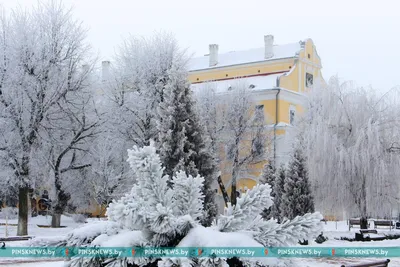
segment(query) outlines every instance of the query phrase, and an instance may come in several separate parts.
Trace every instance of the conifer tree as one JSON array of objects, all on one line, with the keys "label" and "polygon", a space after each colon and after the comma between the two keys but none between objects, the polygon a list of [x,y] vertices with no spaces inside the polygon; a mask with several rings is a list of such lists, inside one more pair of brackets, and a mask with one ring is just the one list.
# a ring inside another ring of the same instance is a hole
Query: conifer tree
[{"label": "conifer tree", "polygon": [[[271,158],[266,165],[265,163],[262,174],[260,178],[260,182],[263,184],[267,184],[271,186],[271,197],[275,199],[274,186],[276,174],[276,170],[274,162]],[[272,218],[272,206],[263,210],[262,214],[261,214],[263,218],[268,220]]]},{"label": "conifer tree", "polygon": [[314,212],[314,202],[308,178],[308,171],[307,171],[305,159],[300,148],[299,147],[294,150],[295,151],[289,164],[288,170],[284,182],[284,192],[282,197],[281,214],[282,218],[292,219],[298,216],[305,215],[303,214]]},{"label": "conifer tree", "polygon": [[[238,197],[236,206],[229,203],[225,211],[211,227],[204,227],[199,225],[199,220],[202,215],[203,202],[202,185],[204,179],[200,177],[187,176],[183,171],[176,173],[172,179],[168,175],[163,175],[164,169],[152,142],[148,147],[139,148],[135,147],[128,151],[129,156],[128,161],[137,180],[131,191],[119,200],[114,200],[109,206],[107,211],[108,221],[92,222],[80,228],[74,229],[65,239],[52,246],[77,247],[105,247],[110,245],[136,247],[201,247],[230,246],[234,246],[241,242],[258,246],[270,247],[287,246],[295,243],[299,240],[314,238],[320,233],[323,226],[321,222],[322,217],[320,213],[308,214],[297,217],[293,220],[278,224],[273,220],[263,220],[260,214],[265,207],[269,207],[272,203],[270,186],[259,184]],[[240,258],[236,260],[216,257],[185,258],[177,257],[133,257],[99,258],[94,255],[88,257],[73,257],[68,263],[69,267],[92,266],[105,266],[109,267],[124,266],[150,267],[155,266],[192,266],[205,267],[230,266],[269,266],[278,264],[277,259],[265,258]],[[33,244],[53,241],[40,239],[33,240]],[[167,186],[170,179],[171,185]]]},{"label": "conifer tree", "polygon": [[273,185],[274,197],[274,202],[272,207],[271,208],[271,217],[277,220],[279,223],[282,222],[282,204],[283,200],[282,200],[284,192],[284,188],[286,173],[286,169],[284,165],[281,165],[279,169],[277,171],[275,180]]},{"label": "conifer tree", "polygon": [[217,169],[215,157],[213,155],[210,141],[204,133],[204,128],[195,112],[195,104],[192,97],[192,93],[188,82],[186,73],[172,70],[169,74],[169,81],[164,92],[164,98],[159,107],[159,118],[158,122],[159,140],[159,152],[162,164],[166,167],[163,173],[171,177],[178,171],[183,170],[188,175],[196,176],[200,175],[205,178],[203,193],[205,195],[204,204],[204,215],[201,221],[203,226],[209,226],[217,213],[217,207],[214,199],[215,192],[212,188],[213,181],[216,180]]}]

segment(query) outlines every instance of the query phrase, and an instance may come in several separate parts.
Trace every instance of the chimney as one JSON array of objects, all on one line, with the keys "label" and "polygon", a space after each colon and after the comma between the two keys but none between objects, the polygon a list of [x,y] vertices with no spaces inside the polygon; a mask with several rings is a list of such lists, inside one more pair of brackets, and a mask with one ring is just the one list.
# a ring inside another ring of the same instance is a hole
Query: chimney
[{"label": "chimney", "polygon": [[214,66],[218,64],[218,45],[216,44],[210,44],[209,47],[209,65],[210,67]]},{"label": "chimney", "polygon": [[265,59],[268,59],[273,57],[274,56],[273,51],[274,36],[272,35],[266,35],[264,36],[265,50]]},{"label": "chimney", "polygon": [[102,61],[102,81],[104,82],[109,80],[110,78],[110,61]]}]

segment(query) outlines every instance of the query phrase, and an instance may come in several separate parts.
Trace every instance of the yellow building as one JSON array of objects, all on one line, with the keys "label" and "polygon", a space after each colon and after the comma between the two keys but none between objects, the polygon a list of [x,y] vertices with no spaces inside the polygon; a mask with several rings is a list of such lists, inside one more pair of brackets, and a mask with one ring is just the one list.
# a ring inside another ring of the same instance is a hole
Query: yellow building
[{"label": "yellow building", "polygon": [[[242,51],[236,51],[219,54],[219,48],[217,44],[210,44],[209,49],[209,54],[191,60],[189,66],[189,79],[194,90],[201,90],[203,86],[211,86],[221,93],[228,93],[231,82],[240,82],[248,85],[251,90],[254,105],[262,106],[264,111],[264,117],[272,119],[268,124],[272,124],[274,133],[273,148],[274,158],[278,164],[287,162],[290,155],[291,143],[290,132],[296,120],[296,114],[301,113],[304,106],[304,93],[317,81],[323,82],[321,71],[321,60],[311,39],[283,45],[275,45],[273,35],[266,35],[264,39],[264,47]],[[265,161],[247,167],[247,174],[241,176],[237,184],[237,189],[251,188],[258,182],[258,178]],[[222,178],[225,185],[228,189],[231,184],[230,175],[222,173]]]}]

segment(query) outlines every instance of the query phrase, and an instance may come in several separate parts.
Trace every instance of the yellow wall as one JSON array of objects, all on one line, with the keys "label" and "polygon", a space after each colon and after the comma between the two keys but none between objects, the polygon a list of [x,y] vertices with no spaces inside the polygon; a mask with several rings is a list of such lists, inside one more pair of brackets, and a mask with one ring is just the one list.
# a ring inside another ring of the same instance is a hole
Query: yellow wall
[{"label": "yellow wall", "polygon": [[[297,56],[292,58],[272,61],[253,63],[194,71],[190,72],[188,78],[191,83],[196,83],[208,81],[213,81],[256,75],[271,73],[288,72],[280,77],[279,87],[298,93],[304,93],[308,89],[306,86],[306,72],[313,75],[314,84],[319,78],[324,82],[321,73],[321,60],[317,53],[313,42],[310,38],[304,41],[304,47]],[[286,99],[280,95],[278,106],[278,122],[283,123],[289,123],[289,114],[290,106],[295,106],[296,110],[295,120],[305,109],[300,105]],[[253,104],[264,105],[264,115],[267,124],[274,124],[276,119],[276,99],[269,100],[260,100]],[[222,143],[219,148],[221,161],[220,166],[222,173],[222,179],[225,185],[229,185],[231,164],[229,161],[225,161],[226,158],[225,147]],[[264,165],[267,161],[263,160],[254,164],[247,166],[247,171],[250,176],[257,177],[261,174]],[[245,186],[250,190],[256,183],[255,179],[244,177],[237,182],[237,188],[242,190]],[[285,134],[285,129],[278,128],[275,134],[280,135]],[[226,188],[230,195],[230,186]]]},{"label": "yellow wall", "polygon": [[[241,178],[237,183],[237,191],[241,192],[245,192],[246,187],[248,189],[254,188],[253,187],[258,183],[254,180],[249,178]],[[230,197],[231,191],[231,187],[227,188],[227,192]]]},{"label": "yellow wall", "polygon": [[308,39],[305,41],[304,48],[300,52],[295,64],[295,68],[287,75],[281,77],[280,82],[280,87],[298,92],[305,92],[306,90],[305,81],[306,73],[312,74],[314,78],[314,82],[318,79],[322,78],[321,70],[322,66],[321,64],[321,60],[317,53],[314,45],[312,39]]},{"label": "yellow wall", "polygon": [[280,87],[297,92],[305,92],[305,78],[306,72],[313,74],[315,80],[322,77],[321,72],[321,60],[317,53],[314,45],[312,39],[307,39],[304,44],[304,48],[300,52],[297,58],[281,59],[279,60],[245,64],[240,65],[206,69],[206,70],[191,71],[188,78],[191,83],[196,83],[208,81],[214,81],[224,79],[234,78],[271,73],[287,72],[290,71],[290,74],[280,77]]}]

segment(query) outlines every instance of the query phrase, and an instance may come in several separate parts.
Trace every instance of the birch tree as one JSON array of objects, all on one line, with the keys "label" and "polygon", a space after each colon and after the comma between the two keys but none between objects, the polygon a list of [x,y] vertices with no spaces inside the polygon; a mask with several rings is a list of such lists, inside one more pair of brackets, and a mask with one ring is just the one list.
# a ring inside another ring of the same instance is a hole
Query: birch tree
[{"label": "birch tree", "polygon": [[316,194],[316,202],[322,210],[338,210],[331,205],[338,206],[347,211],[350,216],[360,216],[363,223],[362,228],[367,228],[366,221],[368,215],[379,216],[388,216],[393,205],[398,203],[399,182],[395,174],[400,172],[398,143],[400,130],[399,88],[395,88],[384,94],[380,95],[371,88],[361,88],[350,82],[342,82],[336,77],[332,77],[327,88],[314,88],[310,95],[308,111],[302,123],[302,129],[307,145],[307,154],[310,177],[313,183]]},{"label": "birch tree", "polygon": [[64,97],[70,93],[79,90],[84,79],[79,69],[88,55],[89,48],[85,43],[86,33],[79,21],[73,20],[71,10],[67,9],[58,1],[51,1],[45,4],[40,2],[30,13],[19,9],[12,11],[8,18],[3,13],[0,21],[1,25],[0,40],[0,107],[1,125],[0,144],[1,156],[8,159],[9,166],[13,172],[13,180],[19,189],[19,206],[18,235],[27,235],[28,205],[28,191],[34,179],[32,161],[42,142],[43,122],[53,107]]}]

